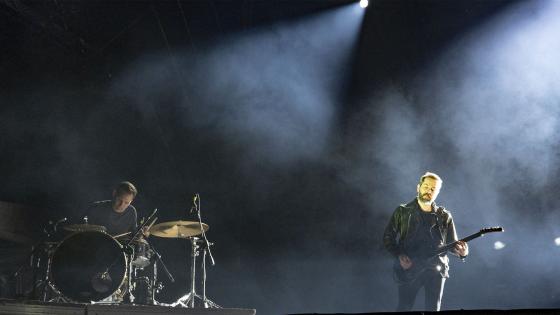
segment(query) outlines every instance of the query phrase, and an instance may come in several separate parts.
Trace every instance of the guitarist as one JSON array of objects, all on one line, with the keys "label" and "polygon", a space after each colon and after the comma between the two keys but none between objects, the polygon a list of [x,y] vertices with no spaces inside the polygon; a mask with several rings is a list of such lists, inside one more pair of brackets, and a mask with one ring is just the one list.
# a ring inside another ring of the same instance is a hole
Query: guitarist
[{"label": "guitarist", "polygon": [[[446,253],[438,256],[432,256],[438,247],[458,240],[451,213],[442,207],[436,206],[435,201],[442,186],[442,179],[435,173],[427,172],[420,179],[417,189],[417,197],[409,203],[396,208],[384,233],[383,240],[385,248],[398,260],[395,266],[395,274],[398,281],[398,302],[397,311],[410,311],[413,307],[419,288],[424,287],[425,293],[425,310],[439,311],[440,309],[445,279],[449,277],[449,260]],[[465,242],[459,241],[450,253],[465,258],[468,254],[468,246]]]}]

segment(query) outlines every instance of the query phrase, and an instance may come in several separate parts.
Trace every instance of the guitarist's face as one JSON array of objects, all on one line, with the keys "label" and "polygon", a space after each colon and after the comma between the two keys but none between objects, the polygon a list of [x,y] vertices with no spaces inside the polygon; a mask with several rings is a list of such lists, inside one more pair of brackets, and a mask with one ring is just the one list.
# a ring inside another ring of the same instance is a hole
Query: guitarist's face
[{"label": "guitarist's face", "polygon": [[438,180],[428,177],[424,179],[422,183],[417,186],[418,200],[424,203],[431,203],[435,201],[438,195],[441,188],[441,184]]}]

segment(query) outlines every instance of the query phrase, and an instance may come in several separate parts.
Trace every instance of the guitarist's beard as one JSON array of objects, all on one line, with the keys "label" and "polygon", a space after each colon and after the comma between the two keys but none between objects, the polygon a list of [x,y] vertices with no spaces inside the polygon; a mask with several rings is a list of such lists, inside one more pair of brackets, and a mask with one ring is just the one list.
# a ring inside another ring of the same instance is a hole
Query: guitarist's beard
[{"label": "guitarist's beard", "polygon": [[427,204],[432,204],[435,200],[433,199],[435,199],[433,194],[431,195],[427,193],[421,195],[419,191],[418,194],[417,198],[420,203]]}]

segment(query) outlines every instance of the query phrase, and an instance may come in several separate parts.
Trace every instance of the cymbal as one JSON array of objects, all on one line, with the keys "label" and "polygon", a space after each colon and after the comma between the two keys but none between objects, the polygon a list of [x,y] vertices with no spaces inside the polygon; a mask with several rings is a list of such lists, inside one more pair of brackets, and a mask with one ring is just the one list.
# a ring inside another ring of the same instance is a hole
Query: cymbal
[{"label": "cymbal", "polygon": [[[187,238],[201,234],[200,222],[194,221],[168,221],[170,222],[165,222],[154,225],[150,230],[150,234],[158,237],[171,238]],[[205,232],[209,229],[208,225],[202,222],[202,226]]]},{"label": "cymbal", "polygon": [[75,232],[98,231],[101,232],[106,232],[106,228],[105,226],[89,224],[69,224],[71,225],[64,226],[63,229],[68,231]]}]

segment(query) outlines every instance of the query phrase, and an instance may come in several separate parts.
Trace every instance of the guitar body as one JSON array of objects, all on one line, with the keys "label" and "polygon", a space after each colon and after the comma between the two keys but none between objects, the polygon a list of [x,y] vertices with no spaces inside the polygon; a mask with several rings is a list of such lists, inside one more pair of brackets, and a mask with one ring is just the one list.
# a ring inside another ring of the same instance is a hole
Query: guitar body
[{"label": "guitar body", "polygon": [[393,268],[393,276],[396,282],[400,284],[409,283],[413,281],[419,277],[421,273],[425,271],[431,267],[428,263],[429,259],[422,259],[418,258],[416,259],[412,259],[413,265],[408,269],[403,269],[398,258],[394,261]]}]

